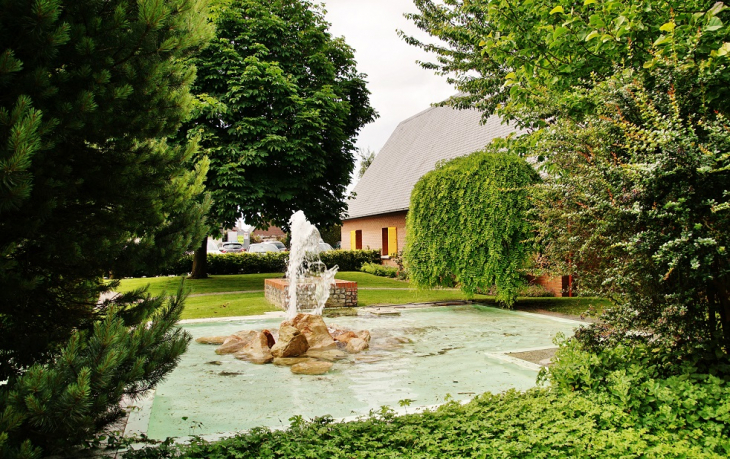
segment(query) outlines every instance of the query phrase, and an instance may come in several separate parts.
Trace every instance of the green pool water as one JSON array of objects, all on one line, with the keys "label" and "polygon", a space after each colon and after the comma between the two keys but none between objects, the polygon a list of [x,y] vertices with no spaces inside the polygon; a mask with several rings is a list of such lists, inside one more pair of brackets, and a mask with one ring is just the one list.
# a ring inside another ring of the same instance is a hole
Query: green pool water
[{"label": "green pool water", "polygon": [[[258,426],[278,427],[287,425],[291,416],[300,415],[306,418],[327,415],[342,418],[364,415],[385,405],[398,409],[401,400],[410,400],[409,413],[416,408],[443,403],[446,397],[458,400],[469,399],[485,391],[497,392],[512,388],[526,389],[535,385],[537,369],[499,357],[505,352],[551,347],[553,337],[560,332],[570,336],[580,323],[543,316],[472,305],[405,310],[398,316],[360,315],[325,319],[328,324],[356,330],[369,329],[372,337],[370,350],[337,362],[329,373],[319,376],[295,375],[286,367],[253,364],[238,360],[230,355],[218,356],[214,346],[192,343],[178,366],[155,391],[146,434],[152,439],[236,432]],[[231,334],[244,329],[276,329],[282,319],[261,319],[240,321],[193,324],[183,326],[194,337]]]}]

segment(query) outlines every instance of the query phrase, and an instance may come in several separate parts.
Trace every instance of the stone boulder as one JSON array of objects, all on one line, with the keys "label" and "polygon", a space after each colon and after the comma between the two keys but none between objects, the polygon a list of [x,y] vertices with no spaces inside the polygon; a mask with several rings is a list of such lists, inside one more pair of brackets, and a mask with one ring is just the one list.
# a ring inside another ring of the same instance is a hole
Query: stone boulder
[{"label": "stone boulder", "polygon": [[207,337],[200,337],[195,340],[198,343],[203,344],[207,344],[222,345],[229,336],[211,336]]},{"label": "stone boulder", "polygon": [[291,320],[281,323],[294,326],[306,337],[310,348],[315,349],[332,348],[336,347],[335,341],[330,334],[322,317],[320,316],[308,314],[299,314]]},{"label": "stone boulder", "polygon": [[325,361],[334,361],[344,359],[346,359],[348,354],[337,349],[309,349],[305,355],[312,358]]},{"label": "stone boulder", "polygon": [[312,360],[306,362],[302,362],[292,365],[291,368],[292,373],[296,374],[315,375],[320,375],[328,372],[332,367],[334,363],[328,362]]},{"label": "stone boulder", "polygon": [[368,344],[371,340],[371,335],[369,331],[367,330],[362,330],[357,332],[357,337],[367,342]]},{"label": "stone boulder", "polygon": [[245,333],[241,332],[230,336],[226,339],[220,347],[215,350],[216,353],[220,355],[229,354],[233,354],[239,351],[248,345],[259,333],[253,330],[249,330]]},{"label": "stone boulder", "polygon": [[265,329],[261,332],[266,336],[269,348],[273,347],[275,345],[276,341],[276,340],[271,331]]},{"label": "stone boulder", "polygon": [[271,349],[271,352],[274,357],[296,357],[305,353],[309,348],[308,340],[302,332],[287,322],[282,322],[279,331],[279,339]]},{"label": "stone boulder", "polygon": [[334,340],[347,344],[351,339],[356,338],[359,336],[354,333],[356,332],[350,331],[338,330],[339,333],[333,334],[332,335],[334,339]]},{"label": "stone boulder", "polygon": [[358,353],[368,348],[369,346],[368,342],[360,338],[352,338],[347,344],[346,350],[350,353]]},{"label": "stone boulder", "polygon": [[290,366],[298,363],[311,361],[308,357],[276,357],[272,360],[274,365],[283,366]]},{"label": "stone boulder", "polygon": [[274,358],[268,345],[267,335],[262,332],[258,332],[254,338],[244,347],[233,355],[238,359],[245,360],[257,364],[262,364],[271,362]]}]

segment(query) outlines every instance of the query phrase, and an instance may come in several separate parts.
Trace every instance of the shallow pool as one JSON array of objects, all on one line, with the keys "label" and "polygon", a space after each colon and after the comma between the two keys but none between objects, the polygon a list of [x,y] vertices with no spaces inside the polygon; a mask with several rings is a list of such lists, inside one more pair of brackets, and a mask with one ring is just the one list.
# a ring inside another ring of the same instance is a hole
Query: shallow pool
[{"label": "shallow pool", "polygon": [[[371,349],[337,362],[329,373],[319,376],[295,375],[286,367],[253,364],[236,359],[231,355],[220,356],[214,353],[215,346],[192,343],[178,366],[156,390],[149,417],[147,435],[152,439],[239,431],[258,426],[285,426],[293,415],[301,415],[307,418],[328,415],[338,418],[362,415],[386,405],[397,408],[401,400],[410,400],[410,409],[442,403],[447,396],[462,401],[485,391],[498,392],[511,388],[526,389],[534,385],[537,373],[534,365],[522,365],[501,357],[505,352],[551,347],[552,338],[560,332],[570,335],[580,323],[550,317],[472,305],[404,310],[400,316],[363,315],[325,319],[328,324],[356,330],[366,329],[372,331]],[[240,321],[192,324],[183,326],[194,337],[231,334],[244,329],[276,329],[282,319],[261,319]]]}]

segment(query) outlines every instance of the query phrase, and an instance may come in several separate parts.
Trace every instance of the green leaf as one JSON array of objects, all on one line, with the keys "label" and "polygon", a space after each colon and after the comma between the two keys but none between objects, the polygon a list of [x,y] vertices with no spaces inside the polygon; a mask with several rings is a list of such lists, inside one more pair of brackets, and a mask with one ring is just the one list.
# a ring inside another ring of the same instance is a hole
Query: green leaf
[{"label": "green leaf", "polygon": [[653,44],[654,46],[658,46],[664,44],[668,42],[672,42],[673,40],[671,36],[665,35],[661,35]]},{"label": "green leaf", "polygon": [[600,34],[598,31],[594,30],[587,35],[585,39],[586,42],[591,40],[599,36]]},{"label": "green leaf", "polygon": [[729,52],[730,54],[730,42],[725,42],[717,51],[717,55],[719,56],[723,56],[728,54]]},{"label": "green leaf", "polygon": [[707,13],[710,16],[715,16],[719,13],[728,8],[723,4],[725,3],[717,1],[713,6]]},{"label": "green leaf", "polygon": [[587,6],[592,4],[596,4],[597,2],[597,0],[585,0],[584,2],[584,6]]},{"label": "green leaf", "polygon": [[564,13],[564,10],[562,6],[556,6],[551,10],[549,14],[551,15],[559,13]]},{"label": "green leaf", "polygon": [[723,27],[723,23],[720,19],[716,17],[712,17],[708,22],[707,27],[706,25],[705,30],[710,31],[714,31],[719,29]]},{"label": "green leaf", "polygon": [[553,33],[553,40],[557,40],[566,35],[569,31],[570,30],[565,27],[557,27]]},{"label": "green leaf", "polygon": [[664,32],[668,32],[672,33],[676,26],[676,24],[672,21],[671,21],[662,25],[659,29],[659,30]]}]

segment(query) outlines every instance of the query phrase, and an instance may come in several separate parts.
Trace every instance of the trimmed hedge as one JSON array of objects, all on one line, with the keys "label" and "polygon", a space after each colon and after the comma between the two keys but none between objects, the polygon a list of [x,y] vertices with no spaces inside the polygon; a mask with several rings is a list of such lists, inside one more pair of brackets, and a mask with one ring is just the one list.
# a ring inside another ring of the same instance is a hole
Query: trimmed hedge
[{"label": "trimmed hedge", "polygon": [[[208,274],[218,275],[225,274],[248,274],[274,272],[285,272],[289,255],[287,251],[278,253],[256,254],[247,253],[215,254],[208,254]],[[339,266],[339,271],[357,271],[366,263],[380,263],[380,250],[334,250],[320,253],[320,259],[328,267]],[[161,270],[157,273],[137,272],[134,277],[161,275],[179,275],[189,273],[191,269],[193,255],[189,254],[184,256],[174,264]]]}]

